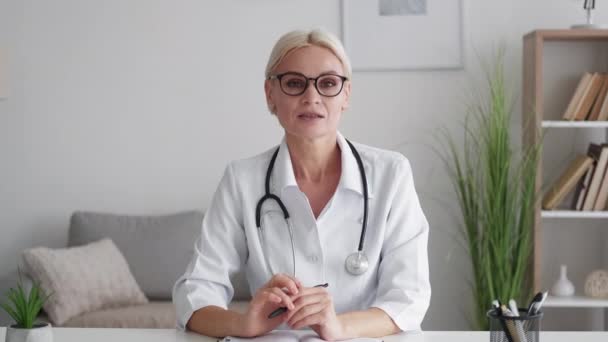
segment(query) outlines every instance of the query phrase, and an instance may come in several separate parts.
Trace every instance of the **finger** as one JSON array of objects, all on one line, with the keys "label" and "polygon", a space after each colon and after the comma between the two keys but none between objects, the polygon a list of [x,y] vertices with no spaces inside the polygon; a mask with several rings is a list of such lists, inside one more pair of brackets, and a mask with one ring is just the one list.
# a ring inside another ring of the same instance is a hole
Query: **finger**
[{"label": "finger", "polygon": [[265,291],[264,293],[266,300],[274,303],[280,303],[282,302],[282,298],[278,295],[274,293],[271,291]]},{"label": "finger", "polygon": [[329,296],[329,292],[325,288],[319,287],[308,287],[310,288],[305,288],[301,289],[297,295],[291,297],[295,300],[301,298],[307,296],[316,295],[320,295]]},{"label": "finger", "polygon": [[330,297],[321,295],[311,296],[304,297],[294,301],[295,308],[288,313],[288,320],[293,321],[301,319],[302,315],[312,314],[310,307],[315,307],[320,304],[324,307],[332,306],[332,302]]},{"label": "finger", "polygon": [[280,301],[274,303],[284,303],[282,304],[288,308],[288,309],[293,310],[295,306],[293,302],[289,296],[284,292],[280,289],[275,287],[273,288],[265,290],[280,299]]},{"label": "finger", "polygon": [[294,295],[299,293],[299,289],[302,288],[301,282],[294,277],[284,274],[280,273],[273,276],[269,282],[267,287],[287,288],[290,294]]},{"label": "finger", "polygon": [[271,284],[276,287],[285,288],[293,295],[298,294],[302,287],[302,283],[295,277],[283,273],[279,273],[274,276],[271,280]]},{"label": "finger", "polygon": [[310,294],[308,295],[300,296],[297,298],[291,298],[295,306],[294,311],[296,311],[306,306],[311,305],[316,303],[327,302],[331,299],[330,298],[327,294]]},{"label": "finger", "polygon": [[259,289],[253,297],[251,301],[251,305],[254,306],[261,306],[268,302],[279,304],[282,300],[281,297],[275,294],[267,289],[263,288],[265,289]]},{"label": "finger", "polygon": [[296,329],[314,324],[319,324],[323,322],[325,317],[324,311],[329,307],[324,303],[316,303],[302,308],[287,321],[287,323],[291,328]]}]

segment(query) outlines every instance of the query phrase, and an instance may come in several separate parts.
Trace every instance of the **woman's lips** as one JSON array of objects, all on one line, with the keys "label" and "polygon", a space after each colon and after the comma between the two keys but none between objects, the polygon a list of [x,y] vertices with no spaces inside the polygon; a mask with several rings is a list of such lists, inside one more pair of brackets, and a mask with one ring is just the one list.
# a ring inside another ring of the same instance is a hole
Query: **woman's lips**
[{"label": "woman's lips", "polygon": [[309,120],[316,119],[320,119],[325,117],[324,115],[316,113],[308,112],[306,113],[302,113],[298,114],[298,118]]}]

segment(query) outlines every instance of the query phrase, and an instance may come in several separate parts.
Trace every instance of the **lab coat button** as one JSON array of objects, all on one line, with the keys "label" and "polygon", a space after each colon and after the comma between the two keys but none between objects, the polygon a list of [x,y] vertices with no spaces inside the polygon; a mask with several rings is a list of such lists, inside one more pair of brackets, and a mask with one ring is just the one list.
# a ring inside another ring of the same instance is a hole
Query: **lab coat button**
[{"label": "lab coat button", "polygon": [[317,263],[319,261],[319,257],[316,255],[309,255],[308,257],[308,261],[312,263]]}]

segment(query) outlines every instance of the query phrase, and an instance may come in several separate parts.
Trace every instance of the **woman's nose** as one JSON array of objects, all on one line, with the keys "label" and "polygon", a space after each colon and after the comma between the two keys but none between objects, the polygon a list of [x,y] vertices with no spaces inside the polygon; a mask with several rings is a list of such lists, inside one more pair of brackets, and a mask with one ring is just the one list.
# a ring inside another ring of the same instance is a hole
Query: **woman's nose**
[{"label": "woman's nose", "polygon": [[307,103],[320,103],[321,101],[321,96],[317,90],[315,85],[315,81],[311,80],[309,80],[307,87],[305,91],[302,95],[302,100],[306,102]]}]

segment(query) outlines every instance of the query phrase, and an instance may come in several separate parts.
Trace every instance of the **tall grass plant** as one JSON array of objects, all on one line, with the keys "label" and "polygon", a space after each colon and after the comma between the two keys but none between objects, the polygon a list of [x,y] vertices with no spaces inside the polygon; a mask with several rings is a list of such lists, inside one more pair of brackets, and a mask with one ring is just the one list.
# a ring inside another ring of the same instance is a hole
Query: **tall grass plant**
[{"label": "tall grass plant", "polygon": [[530,299],[531,288],[528,282],[529,270],[533,241],[534,208],[537,200],[535,185],[539,146],[526,146],[514,148],[511,142],[510,128],[512,109],[505,83],[503,59],[504,53],[499,51],[493,64],[485,70],[487,87],[480,98],[471,104],[464,126],[464,146],[458,146],[450,135],[446,134],[447,152],[444,156],[458,200],[462,221],[462,232],[472,265],[472,289],[474,300],[473,321],[476,329],[488,330],[486,313],[495,298],[506,304],[511,297],[521,303]]}]

